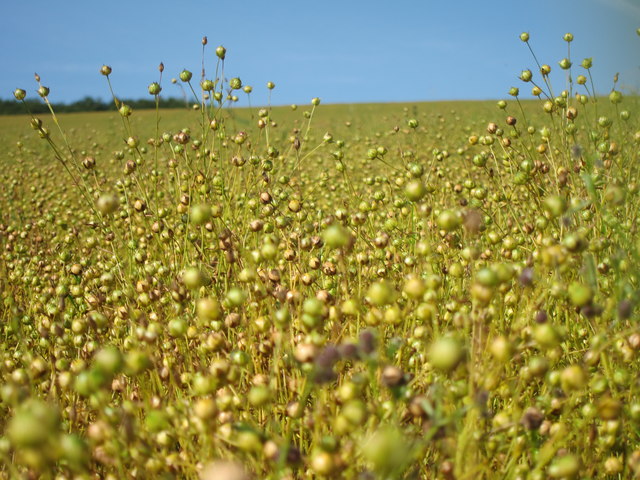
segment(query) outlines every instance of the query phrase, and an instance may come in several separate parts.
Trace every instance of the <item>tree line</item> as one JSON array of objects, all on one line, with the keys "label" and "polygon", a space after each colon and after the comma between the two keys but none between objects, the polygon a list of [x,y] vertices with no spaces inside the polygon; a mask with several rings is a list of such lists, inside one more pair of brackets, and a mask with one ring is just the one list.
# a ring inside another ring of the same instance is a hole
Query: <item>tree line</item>
[{"label": "tree line", "polygon": [[[104,101],[100,99],[87,96],[80,100],[70,103],[52,103],[55,113],[87,112],[116,110],[113,101]],[[47,105],[39,99],[25,100],[26,108],[24,104],[15,100],[0,99],[0,115],[8,115],[25,114],[29,112],[36,114],[46,113],[49,111]],[[151,109],[155,108],[155,99],[139,99],[135,100],[123,99],[124,103],[129,105],[134,109]],[[164,109],[169,108],[183,108],[188,107],[183,99],[169,97],[160,99],[160,107]]]}]

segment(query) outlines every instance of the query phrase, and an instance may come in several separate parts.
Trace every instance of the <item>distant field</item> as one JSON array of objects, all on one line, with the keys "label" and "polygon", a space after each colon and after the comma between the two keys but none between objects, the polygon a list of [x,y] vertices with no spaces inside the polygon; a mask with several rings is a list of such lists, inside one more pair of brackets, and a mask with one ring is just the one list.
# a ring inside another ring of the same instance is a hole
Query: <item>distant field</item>
[{"label": "distant field", "polygon": [[50,115],[0,117],[0,478],[199,478],[207,480],[334,478],[388,479],[413,478],[469,479],[628,478],[640,475],[639,316],[640,245],[638,235],[640,130],[638,100],[614,92],[607,98],[565,95],[532,101],[343,105],[314,104],[275,108],[144,111],[59,115],[60,130]]}]

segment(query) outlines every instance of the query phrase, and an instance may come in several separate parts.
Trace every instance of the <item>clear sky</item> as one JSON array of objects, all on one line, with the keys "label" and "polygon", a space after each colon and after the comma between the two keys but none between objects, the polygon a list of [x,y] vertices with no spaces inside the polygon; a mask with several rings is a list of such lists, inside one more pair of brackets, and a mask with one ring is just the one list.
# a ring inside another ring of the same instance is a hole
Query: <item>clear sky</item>
[{"label": "clear sky", "polygon": [[252,105],[267,103],[266,81],[274,81],[273,104],[308,103],[316,95],[326,103],[414,101],[452,99],[504,99],[510,86],[519,86],[524,94],[531,89],[516,78],[525,67],[535,71],[535,63],[518,34],[527,30],[531,35],[531,44],[541,62],[552,65],[552,78],[562,87],[564,77],[556,63],[568,53],[562,34],[572,32],[576,38],[571,46],[575,77],[582,70],[579,65],[583,57],[593,57],[595,86],[601,93],[610,92],[613,75],[619,71],[621,87],[640,91],[640,37],[635,33],[640,24],[640,0],[489,0],[484,2],[468,0],[367,0],[283,0],[208,1],[190,0],[157,1],[32,0],[25,2],[3,0],[0,21],[0,98],[9,98],[16,87],[27,89],[30,97],[35,96],[34,71],[41,75],[43,84],[51,88],[51,101],[69,102],[87,96],[109,99],[107,84],[98,71],[102,63],[113,67],[112,82],[120,98],[139,98],[147,96],[147,85],[158,79],[157,64],[164,61],[163,95],[181,97],[180,87],[169,83],[184,67],[192,70],[197,80],[201,69],[201,37],[209,37],[205,60],[211,77],[215,69],[215,46],[222,44],[228,49],[225,73],[253,86]]}]

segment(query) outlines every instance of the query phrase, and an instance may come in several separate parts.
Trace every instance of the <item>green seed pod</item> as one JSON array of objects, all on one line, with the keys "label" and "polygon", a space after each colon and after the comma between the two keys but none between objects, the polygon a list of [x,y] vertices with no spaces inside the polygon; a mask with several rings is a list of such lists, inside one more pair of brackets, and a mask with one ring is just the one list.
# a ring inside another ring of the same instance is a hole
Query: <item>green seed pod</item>
[{"label": "green seed pod", "polygon": [[242,306],[245,302],[247,298],[247,293],[241,289],[237,287],[233,287],[228,290],[226,295],[226,299],[229,303],[231,307],[235,307],[236,308]]},{"label": "green seed pod", "polygon": [[215,84],[212,80],[206,79],[202,81],[201,81],[200,85],[202,90],[206,92],[210,92],[211,91],[215,88]]},{"label": "green seed pod", "polygon": [[480,284],[487,287],[496,287],[500,281],[497,274],[493,269],[489,268],[483,268],[476,273],[476,281]]},{"label": "green seed pod", "polygon": [[186,335],[188,326],[186,321],[182,318],[177,318],[169,321],[168,326],[168,331],[170,336],[176,338],[183,337]]},{"label": "green seed pod", "polygon": [[571,454],[568,454],[554,460],[549,467],[547,471],[548,475],[552,478],[569,479],[575,478],[578,474],[581,467],[581,463],[579,457]]},{"label": "green seed pod", "polygon": [[235,444],[241,451],[249,453],[251,452],[256,453],[262,451],[262,441],[259,434],[255,431],[246,429],[239,432],[235,440]]},{"label": "green seed pod", "polygon": [[209,278],[201,270],[196,267],[191,267],[184,272],[182,276],[182,280],[185,286],[190,289],[194,290],[206,285],[209,283]]},{"label": "green seed pod", "polygon": [[199,204],[191,207],[190,216],[191,221],[196,225],[203,225],[207,223],[211,219],[212,213],[211,206],[207,204]]},{"label": "green seed pod", "polygon": [[132,113],[132,109],[130,106],[123,103],[120,107],[119,110],[120,115],[124,117],[129,117]]},{"label": "green seed pod", "polygon": [[152,363],[151,358],[144,352],[137,350],[132,350],[126,355],[125,362],[127,369],[131,374],[135,375],[139,374],[151,367]]},{"label": "green seed pod", "polygon": [[323,450],[316,448],[311,455],[310,462],[310,466],[313,471],[318,475],[323,476],[330,476],[334,471],[336,467],[335,460],[332,454]]},{"label": "green seed pod", "polygon": [[198,300],[196,304],[196,312],[199,319],[203,324],[208,324],[212,321],[218,320],[221,316],[221,310],[219,302],[214,298],[210,297],[206,297]]},{"label": "green seed pod", "polygon": [[229,358],[233,364],[242,367],[248,365],[251,359],[249,355],[245,352],[241,350],[235,350],[231,352]]},{"label": "green seed pod", "polygon": [[555,347],[559,344],[561,339],[560,335],[556,329],[548,323],[544,323],[535,326],[533,330],[533,337],[537,344],[544,348],[550,349]]},{"label": "green seed pod", "polygon": [[529,362],[528,367],[531,374],[535,377],[541,377],[546,374],[549,368],[549,362],[547,358],[540,356],[531,358]]},{"label": "green seed pod", "polygon": [[379,429],[366,441],[362,447],[362,454],[365,460],[372,466],[375,471],[380,473],[379,478],[391,478],[391,472],[398,471],[410,460],[410,447],[407,443],[406,437],[395,427],[384,427]]},{"label": "green seed pod", "polygon": [[121,372],[124,365],[124,360],[121,352],[115,346],[106,346],[95,354],[93,361],[93,368],[105,374],[108,378],[112,378],[115,375]]},{"label": "green seed pod", "polygon": [[452,210],[445,210],[438,215],[436,222],[439,228],[448,232],[452,231],[460,227],[462,223],[462,217],[458,211]]},{"label": "green seed pod", "polygon": [[543,201],[543,206],[546,211],[556,218],[564,214],[567,209],[567,202],[565,198],[557,195],[551,195],[553,196],[546,197]]},{"label": "green seed pod", "polygon": [[349,240],[349,232],[343,227],[339,224],[331,224],[323,233],[323,238],[325,245],[331,249],[339,249],[344,247],[348,244]]},{"label": "green seed pod", "polygon": [[623,97],[621,92],[614,90],[613,89],[609,95],[609,99],[611,103],[615,104],[619,104],[622,100]]},{"label": "green seed pod", "polygon": [[248,394],[249,403],[255,407],[263,407],[267,405],[271,400],[272,395],[270,389],[266,386],[262,385],[258,385],[251,388]]},{"label": "green seed pod", "polygon": [[315,298],[309,298],[304,301],[303,306],[303,312],[314,317],[322,317],[325,313],[325,307],[323,303],[319,299]]},{"label": "green seed pod", "polygon": [[65,434],[61,436],[58,445],[60,457],[64,459],[75,471],[83,471],[89,463],[91,455],[87,443],[80,436],[73,434]]},{"label": "green seed pod", "polygon": [[561,373],[560,380],[563,390],[567,391],[578,390],[583,388],[586,382],[586,376],[584,370],[578,365],[571,365],[563,370]]},{"label": "green seed pod", "polygon": [[231,89],[236,90],[241,89],[242,87],[242,82],[240,78],[236,77],[233,78],[229,80],[229,85]]},{"label": "green seed pod", "polygon": [[189,82],[192,78],[192,74],[191,72],[187,70],[183,70],[179,75],[180,80],[184,82]]},{"label": "green seed pod", "polygon": [[40,400],[34,399],[30,399],[20,405],[9,422],[6,430],[6,434],[9,439],[16,448],[41,448],[52,438],[58,433],[60,424],[60,419],[58,411],[50,405]]},{"label": "green seed pod", "polygon": [[464,350],[460,343],[455,338],[449,337],[442,337],[432,343],[428,350],[427,354],[429,361],[434,368],[448,372],[454,369],[461,361],[464,355]]},{"label": "green seed pod", "polygon": [[160,91],[161,93],[162,88],[159,83],[155,82],[153,82],[148,86],[148,90],[149,94],[154,95],[159,95]]},{"label": "green seed pod", "polygon": [[583,307],[587,305],[591,304],[594,294],[593,290],[587,285],[582,284],[577,282],[573,282],[568,288],[569,298],[572,304],[578,307]]},{"label": "green seed pod", "polygon": [[426,187],[421,180],[414,180],[405,185],[405,194],[408,200],[415,202],[419,201],[426,195],[427,191]]},{"label": "green seed pod", "polygon": [[620,400],[607,396],[600,398],[597,404],[597,409],[598,415],[603,421],[615,420],[619,418],[622,411],[622,404]]},{"label": "green seed pod", "polygon": [[395,300],[396,293],[392,286],[389,282],[385,281],[381,281],[372,284],[369,288],[367,292],[367,300],[373,305],[379,307],[387,305],[391,303]]},{"label": "green seed pod", "polygon": [[508,361],[511,357],[512,351],[512,346],[507,337],[501,335],[494,339],[490,346],[490,351],[494,358],[499,361],[504,363]]},{"label": "green seed pod", "polygon": [[26,96],[26,91],[22,89],[19,88],[13,91],[13,93],[15,98],[20,101],[24,100]]},{"label": "green seed pod", "polygon": [[520,78],[522,81],[527,82],[531,81],[532,77],[532,73],[531,70],[526,69],[528,70],[523,70],[521,73]]},{"label": "green seed pod", "polygon": [[362,400],[358,399],[353,399],[348,401],[342,406],[341,413],[348,421],[351,425],[355,426],[359,426],[364,424],[368,416],[367,411],[366,404]]},{"label": "green seed pod", "polygon": [[146,417],[144,423],[147,430],[152,433],[158,433],[170,427],[170,423],[165,412],[158,410],[151,410],[147,412]]},{"label": "green seed pod", "polygon": [[526,43],[527,42],[529,41],[530,36],[528,32],[524,32],[520,34],[520,40]]},{"label": "green seed pod", "polygon": [[218,46],[215,50],[216,55],[219,59],[224,60],[226,56],[226,48],[223,46]]},{"label": "green seed pod", "polygon": [[423,279],[416,275],[412,275],[407,278],[403,288],[403,292],[410,298],[414,300],[418,300],[422,298],[426,290],[426,285]]},{"label": "green seed pod", "polygon": [[611,456],[606,459],[604,464],[604,468],[606,475],[612,476],[616,476],[622,473],[624,469],[624,464],[619,458],[614,456]]},{"label": "green seed pod", "polygon": [[196,401],[193,407],[193,411],[198,418],[205,420],[213,418],[217,412],[217,406],[215,402],[212,398],[201,398]]},{"label": "green seed pod", "polygon": [[104,215],[107,215],[113,213],[118,209],[119,205],[118,197],[112,194],[103,194],[97,199],[96,206],[98,211]]}]

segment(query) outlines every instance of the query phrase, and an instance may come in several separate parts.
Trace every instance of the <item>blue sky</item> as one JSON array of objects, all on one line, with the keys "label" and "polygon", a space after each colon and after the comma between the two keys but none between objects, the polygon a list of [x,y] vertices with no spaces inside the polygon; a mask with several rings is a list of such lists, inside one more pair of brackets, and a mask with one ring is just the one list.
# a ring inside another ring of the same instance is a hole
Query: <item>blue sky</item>
[{"label": "blue sky", "polygon": [[201,66],[201,39],[205,34],[210,41],[204,57],[211,77],[215,69],[214,47],[221,44],[228,48],[225,73],[253,86],[252,105],[267,103],[266,81],[277,83],[272,95],[273,104],[308,103],[312,97],[319,97],[326,103],[420,101],[425,100],[506,98],[509,87],[520,86],[523,93],[531,89],[516,78],[525,67],[535,71],[535,64],[526,47],[518,38],[523,30],[531,33],[531,44],[541,62],[552,65],[552,79],[561,89],[564,77],[556,63],[568,53],[562,34],[572,31],[576,40],[571,44],[574,76],[581,72],[580,63],[583,57],[593,57],[596,88],[603,94],[611,89],[613,75],[619,71],[621,86],[640,91],[640,38],[635,32],[640,25],[640,0],[540,0],[536,2],[515,0],[465,1],[398,0],[256,1],[233,2],[185,0],[141,2],[136,0],[122,1],[66,0],[58,2],[34,0],[12,6],[6,0],[0,22],[0,98],[9,98],[16,87],[27,89],[30,97],[35,96],[34,71],[41,75],[43,84],[51,88],[51,101],[67,102],[90,96],[109,99],[107,84],[98,72],[103,63],[113,67],[112,80],[117,94],[123,98],[145,98],[148,83],[158,80],[157,65],[164,61],[163,95],[180,97],[180,89],[169,81],[186,67],[198,78]]}]

